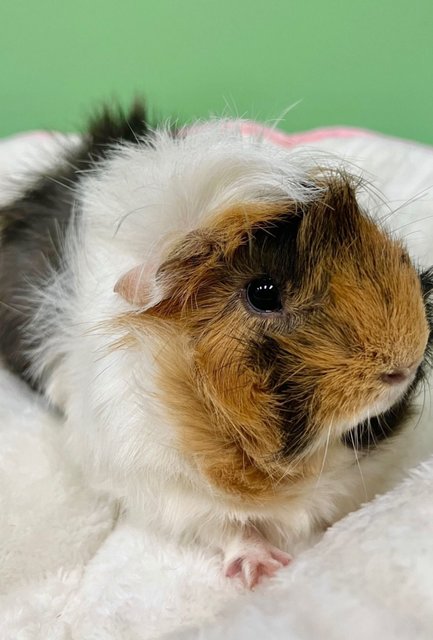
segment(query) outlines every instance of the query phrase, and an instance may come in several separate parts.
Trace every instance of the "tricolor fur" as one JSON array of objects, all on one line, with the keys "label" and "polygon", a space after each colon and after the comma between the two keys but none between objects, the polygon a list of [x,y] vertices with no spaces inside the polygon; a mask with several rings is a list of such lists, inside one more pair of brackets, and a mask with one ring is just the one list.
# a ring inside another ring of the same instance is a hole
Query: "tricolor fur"
[{"label": "tricolor fur", "polygon": [[[12,367],[36,386],[65,414],[67,444],[92,480],[118,495],[160,529],[185,538],[201,538],[222,548],[243,526],[251,525],[285,546],[294,538],[330,522],[380,487],[398,438],[373,446],[404,426],[411,398],[420,380],[431,339],[430,273],[418,274],[401,243],[391,237],[360,208],[356,191],[362,187],[351,177],[306,153],[281,149],[257,138],[244,137],[235,127],[218,122],[177,132],[151,129],[137,110],[131,123],[106,119],[60,160],[57,172],[36,179],[20,199],[2,212],[4,232],[0,278],[3,354]],[[263,276],[271,276],[281,292],[282,309],[276,313],[256,314],[244,296],[248,282]],[[416,367],[405,385],[389,385],[382,378],[390,372]]]}]

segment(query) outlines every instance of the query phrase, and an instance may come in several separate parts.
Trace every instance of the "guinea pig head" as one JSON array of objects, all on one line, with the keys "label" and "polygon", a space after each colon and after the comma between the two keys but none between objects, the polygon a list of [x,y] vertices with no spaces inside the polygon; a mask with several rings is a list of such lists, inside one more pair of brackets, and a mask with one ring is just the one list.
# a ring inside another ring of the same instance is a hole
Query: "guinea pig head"
[{"label": "guinea pig head", "polygon": [[393,239],[360,209],[350,177],[331,175],[318,181],[315,196],[307,203],[243,203],[214,215],[202,226],[178,241],[155,271],[143,264],[121,278],[115,289],[140,310],[128,315],[127,322],[138,333],[147,327],[166,336],[165,356],[161,357],[159,387],[175,424],[178,446],[215,489],[245,497],[258,498],[281,482],[290,482],[304,472],[309,460],[325,448],[341,441],[355,426],[384,412],[400,402],[415,383],[429,337],[425,296],[420,277],[400,242]]}]

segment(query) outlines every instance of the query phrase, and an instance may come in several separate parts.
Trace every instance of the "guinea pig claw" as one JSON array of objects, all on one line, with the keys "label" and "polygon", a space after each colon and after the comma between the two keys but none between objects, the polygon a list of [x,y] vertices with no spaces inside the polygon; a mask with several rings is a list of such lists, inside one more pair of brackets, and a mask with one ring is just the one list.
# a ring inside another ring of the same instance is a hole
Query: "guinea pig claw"
[{"label": "guinea pig claw", "polygon": [[243,549],[239,549],[239,555],[230,558],[225,564],[225,576],[231,578],[239,576],[245,587],[252,589],[259,583],[264,576],[270,577],[275,574],[278,569],[289,564],[293,560],[291,556],[263,540],[255,540],[257,541],[247,543]]}]

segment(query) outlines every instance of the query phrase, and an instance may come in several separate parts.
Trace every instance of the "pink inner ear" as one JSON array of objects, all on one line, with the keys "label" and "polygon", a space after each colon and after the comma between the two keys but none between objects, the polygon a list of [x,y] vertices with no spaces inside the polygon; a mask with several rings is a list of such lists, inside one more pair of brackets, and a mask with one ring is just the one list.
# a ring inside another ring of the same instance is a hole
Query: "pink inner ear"
[{"label": "pink inner ear", "polygon": [[142,264],[135,267],[119,278],[113,290],[120,295],[127,301],[132,304],[140,306],[149,306],[156,303],[156,285],[154,279],[155,271],[152,267],[145,264]]}]

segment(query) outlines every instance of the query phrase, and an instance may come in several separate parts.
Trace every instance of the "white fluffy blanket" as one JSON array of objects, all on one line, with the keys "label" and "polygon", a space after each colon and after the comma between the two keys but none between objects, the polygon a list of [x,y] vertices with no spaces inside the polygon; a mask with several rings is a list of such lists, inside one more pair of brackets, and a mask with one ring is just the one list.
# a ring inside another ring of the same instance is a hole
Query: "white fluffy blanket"
[{"label": "white fluffy blanket", "polygon": [[[180,548],[118,519],[118,506],[107,497],[92,493],[62,447],[62,424],[19,381],[0,369],[0,640],[143,640],[149,638],[251,640],[269,638],[280,640],[375,639],[432,640],[433,628],[433,458],[428,460],[433,433],[429,393],[408,445],[406,469],[423,458],[428,459],[412,469],[401,484],[336,524],[317,542],[298,554],[294,563],[252,593],[245,593],[222,576],[218,557],[197,548]],[[433,263],[433,149],[419,145],[363,133],[342,136],[332,131],[303,143],[340,154],[353,167],[358,165],[385,197],[380,213],[397,210],[391,217],[392,225],[407,241],[413,254],[425,264]],[[45,136],[9,140],[0,144],[0,197],[3,202],[11,198],[15,179],[23,170],[23,164],[48,162],[56,141]]]}]

